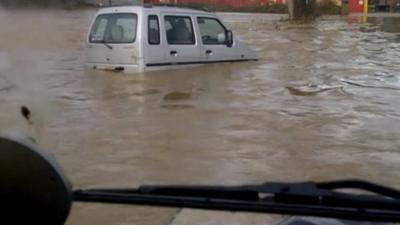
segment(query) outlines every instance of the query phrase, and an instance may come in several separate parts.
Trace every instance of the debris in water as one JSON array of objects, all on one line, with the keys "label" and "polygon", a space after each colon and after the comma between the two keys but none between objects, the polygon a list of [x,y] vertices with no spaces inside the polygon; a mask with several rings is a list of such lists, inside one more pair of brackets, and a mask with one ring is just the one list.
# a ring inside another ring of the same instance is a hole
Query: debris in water
[{"label": "debris in water", "polygon": [[304,96],[314,96],[320,93],[334,89],[342,88],[342,86],[333,86],[315,85],[309,84],[308,86],[300,87],[296,87],[288,86],[284,87],[293,95]]},{"label": "debris in water", "polygon": [[362,32],[369,33],[370,33],[379,31],[379,27],[375,26],[363,26],[358,29]]},{"label": "debris in water", "polygon": [[160,107],[167,109],[175,110],[186,109],[191,109],[195,107],[191,105],[181,104],[175,104],[171,105],[167,104],[169,105],[163,105]]},{"label": "debris in water", "polygon": [[140,92],[135,93],[134,95],[138,96],[142,96],[149,95],[157,94],[161,93],[161,91],[157,89],[148,89],[144,90]]},{"label": "debris in water", "polygon": [[182,92],[176,91],[173,92],[171,92],[165,95],[163,99],[166,101],[185,100],[191,98],[191,94],[189,93]]}]

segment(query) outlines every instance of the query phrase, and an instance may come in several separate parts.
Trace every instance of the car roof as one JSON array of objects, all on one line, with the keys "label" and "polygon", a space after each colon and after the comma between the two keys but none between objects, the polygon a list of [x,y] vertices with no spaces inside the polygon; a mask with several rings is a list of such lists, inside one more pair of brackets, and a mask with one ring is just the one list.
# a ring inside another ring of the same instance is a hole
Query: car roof
[{"label": "car roof", "polygon": [[123,13],[134,12],[139,13],[143,12],[160,13],[187,13],[191,14],[215,16],[216,14],[212,12],[200,9],[196,9],[187,7],[175,6],[151,5],[146,5],[144,6],[114,6],[101,8],[98,12],[98,14],[113,13]]}]

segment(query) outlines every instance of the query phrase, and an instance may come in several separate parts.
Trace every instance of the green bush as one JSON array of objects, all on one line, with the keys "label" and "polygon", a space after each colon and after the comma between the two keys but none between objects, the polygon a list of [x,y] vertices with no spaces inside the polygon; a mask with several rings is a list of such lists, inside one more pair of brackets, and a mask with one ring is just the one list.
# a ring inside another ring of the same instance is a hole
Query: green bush
[{"label": "green bush", "polygon": [[317,9],[320,15],[321,14],[341,14],[341,6],[339,6],[333,1],[335,0],[321,0],[317,5]]},{"label": "green bush", "polygon": [[316,4],[316,0],[307,0],[309,1],[303,0],[294,0],[293,3],[293,15],[291,15],[292,19],[301,22],[308,22],[314,20],[318,15]]}]

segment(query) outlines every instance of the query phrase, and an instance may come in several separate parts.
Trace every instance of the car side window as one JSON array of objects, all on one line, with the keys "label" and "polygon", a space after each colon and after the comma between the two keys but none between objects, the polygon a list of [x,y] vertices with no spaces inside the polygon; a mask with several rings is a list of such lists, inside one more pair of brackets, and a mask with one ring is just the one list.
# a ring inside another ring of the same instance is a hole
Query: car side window
[{"label": "car side window", "polygon": [[104,16],[99,16],[94,27],[91,33],[91,41],[95,42],[96,41],[102,41],[104,38],[108,21],[108,19],[106,18],[101,18]]},{"label": "car side window", "polygon": [[166,33],[167,39],[168,44],[185,45],[194,45],[195,43],[195,36],[193,30],[192,22],[190,17],[184,16],[165,16],[164,19]]},{"label": "car side window", "polygon": [[149,15],[148,18],[148,43],[152,45],[159,45],[160,43],[160,32],[158,16],[156,15]]},{"label": "car side window", "polygon": [[219,20],[215,18],[199,17],[198,16],[197,20],[199,27],[203,44],[215,45],[218,44],[226,44],[226,30],[225,28]]}]

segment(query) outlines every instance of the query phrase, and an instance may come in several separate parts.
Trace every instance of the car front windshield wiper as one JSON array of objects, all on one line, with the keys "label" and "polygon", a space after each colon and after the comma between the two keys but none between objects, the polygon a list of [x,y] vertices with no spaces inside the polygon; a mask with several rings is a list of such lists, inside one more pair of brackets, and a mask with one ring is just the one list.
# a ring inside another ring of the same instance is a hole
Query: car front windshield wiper
[{"label": "car front windshield wiper", "polygon": [[104,39],[100,42],[103,43],[108,49],[112,50],[114,48],[109,44],[108,43],[105,39]]},{"label": "car front windshield wiper", "polygon": [[[142,186],[136,189],[103,189],[81,190],[74,191],[73,195],[74,201],[150,205],[159,206],[236,211],[314,216],[366,221],[383,222],[400,222],[400,192],[394,189],[364,181],[356,180],[342,180],[330,182],[274,183],[267,183],[260,185],[228,186]],[[338,191],[340,189],[350,189],[371,192],[368,194],[351,194]]]}]

